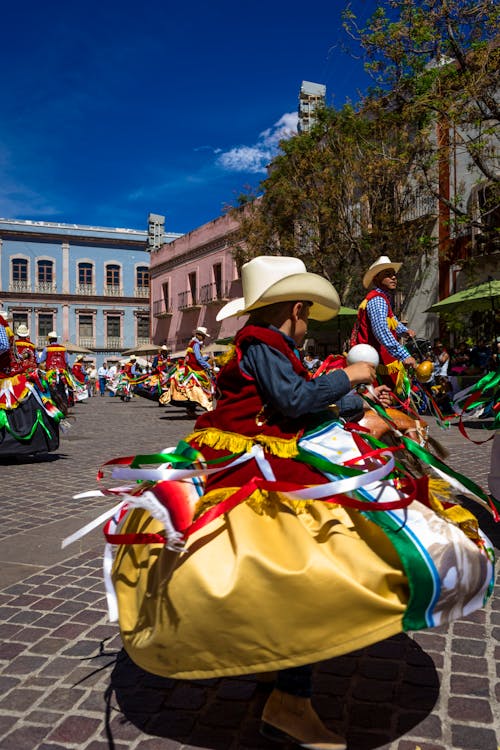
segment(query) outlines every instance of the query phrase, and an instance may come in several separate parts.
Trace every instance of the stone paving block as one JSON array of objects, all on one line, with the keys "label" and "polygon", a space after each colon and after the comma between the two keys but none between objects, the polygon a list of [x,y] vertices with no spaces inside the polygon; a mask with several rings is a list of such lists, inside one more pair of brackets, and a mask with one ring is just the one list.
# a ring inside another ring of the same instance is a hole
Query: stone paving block
[{"label": "stone paving block", "polygon": [[45,738],[50,730],[50,727],[37,725],[25,725],[15,729],[2,738],[2,750],[18,750],[32,748],[38,748],[40,744]]},{"label": "stone paving block", "polygon": [[480,697],[487,697],[489,693],[489,680],[485,677],[480,677],[471,675],[453,674],[452,673],[450,683],[450,690],[451,694],[469,695]]},{"label": "stone paving block", "polygon": [[466,725],[454,724],[452,727],[452,734],[453,748],[460,748],[464,750],[498,750],[496,735],[492,729],[479,727],[474,727]]},{"label": "stone paving block", "polygon": [[478,698],[470,698],[463,696],[459,697],[453,697],[448,700],[448,710],[449,716],[453,719],[464,721],[480,722],[486,724],[490,724],[493,720],[492,710],[488,701]]},{"label": "stone paving block", "polygon": [[100,727],[101,722],[96,719],[83,716],[74,716],[70,715],[63,719],[63,721],[48,735],[47,739],[52,742],[66,744],[83,744],[88,740],[97,732]]}]

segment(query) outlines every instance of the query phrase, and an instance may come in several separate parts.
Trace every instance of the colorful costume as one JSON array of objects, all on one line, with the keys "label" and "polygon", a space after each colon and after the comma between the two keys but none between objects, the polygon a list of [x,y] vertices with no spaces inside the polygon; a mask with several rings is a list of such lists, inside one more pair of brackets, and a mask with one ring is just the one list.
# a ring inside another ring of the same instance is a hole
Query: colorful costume
[{"label": "colorful costume", "polygon": [[50,396],[47,383],[43,375],[33,368],[29,373],[24,371],[25,360],[21,360],[16,349],[13,333],[5,319],[0,314],[0,329],[7,337],[9,348],[0,347],[0,456],[17,456],[44,453],[58,449],[59,443],[59,423],[63,417],[62,412],[58,410]]},{"label": "colorful costume", "polygon": [[391,449],[378,446],[368,434],[330,418],[325,410],[302,416],[287,406],[288,416],[271,404],[262,385],[264,374],[256,371],[263,346],[270,350],[295,390],[288,388],[292,407],[295,391],[320,398],[323,406],[328,404],[328,389],[336,385],[339,401],[351,388],[343,371],[312,381],[293,349],[293,342],[275,329],[249,325],[236,334],[234,354],[218,375],[219,399],[215,410],[198,417],[194,432],[171,453],[117,460],[113,476],[132,481],[129,491],[115,490],[123,501],[106,527],[108,542],[119,545],[112,571],[123,643],[132,660],[151,673],[178,678],[203,678],[288,668],[344,654],[405,630],[415,630],[449,622],[481,607],[493,586],[493,551],[471,514],[450,502],[451,486],[442,480],[440,500],[427,477],[416,479],[397,467]]},{"label": "colorful costume", "polygon": [[168,387],[162,394],[159,400],[162,405],[172,404],[176,406],[186,406],[193,411],[197,404],[207,411],[213,410],[214,406],[213,398],[214,388],[210,368],[202,366],[195,354],[195,349],[200,346],[200,341],[194,336],[188,344],[183,364],[179,363],[171,374],[168,381]]},{"label": "colorful costume", "polygon": [[36,351],[35,346],[28,337],[17,338],[15,343],[17,351],[22,361],[22,367],[24,372],[36,370],[37,366]]},{"label": "colorful costume", "polygon": [[[357,319],[351,335],[350,346],[358,344],[369,344],[376,349],[380,357],[380,363],[377,369],[380,381],[400,393],[403,389],[405,368],[402,364],[402,359],[409,356],[409,352],[398,343],[398,335],[406,330],[399,322],[394,314],[389,296],[382,290],[378,288],[370,291],[359,306]],[[387,315],[384,322],[390,335],[394,339],[394,343],[390,345],[391,350],[381,342],[380,332],[376,337],[367,309],[368,303],[379,298],[386,305]]]}]

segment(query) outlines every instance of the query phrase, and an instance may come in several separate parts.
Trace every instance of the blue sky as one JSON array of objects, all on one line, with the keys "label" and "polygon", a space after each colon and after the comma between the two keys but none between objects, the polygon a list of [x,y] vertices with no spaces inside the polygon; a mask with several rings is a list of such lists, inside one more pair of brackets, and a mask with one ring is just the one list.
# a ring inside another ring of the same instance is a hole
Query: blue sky
[{"label": "blue sky", "polygon": [[[271,0],[242,4],[221,0],[210,3],[146,0],[50,1],[31,0],[3,5],[0,80],[0,217],[145,229],[149,212],[166,215],[166,231],[187,232],[220,215],[225,204],[232,203],[248,184],[255,186],[265,177],[265,165],[276,151],[278,139],[296,127],[298,96],[302,80],[326,84],[328,105],[340,106],[368,84],[361,61],[352,59],[340,48],[342,2],[322,0],[309,4]],[[351,5],[364,16],[376,4],[355,0]]]}]

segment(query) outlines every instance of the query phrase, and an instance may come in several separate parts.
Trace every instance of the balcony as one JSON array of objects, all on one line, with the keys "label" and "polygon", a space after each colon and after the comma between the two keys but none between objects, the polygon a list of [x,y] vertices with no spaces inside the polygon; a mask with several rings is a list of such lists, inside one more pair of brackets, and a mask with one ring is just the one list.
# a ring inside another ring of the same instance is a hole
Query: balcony
[{"label": "balcony", "polygon": [[118,285],[104,285],[104,295],[111,297],[123,297],[123,288]]},{"label": "balcony", "polygon": [[95,347],[95,337],[85,337],[79,336],[78,338],[78,342],[79,346],[90,349],[94,349]]},{"label": "balcony", "polygon": [[55,282],[37,282],[35,286],[35,293],[48,294],[54,294],[57,290]]},{"label": "balcony", "polygon": [[82,283],[76,285],[76,294],[86,296],[92,296],[96,295],[96,287],[92,284],[80,284]]},{"label": "balcony", "polygon": [[156,318],[165,318],[172,315],[173,313],[170,301],[167,301],[163,299],[153,301],[153,316]]},{"label": "balcony", "polygon": [[11,281],[9,285],[9,291],[19,293],[31,293],[31,283],[26,280],[17,280],[15,281]]},{"label": "balcony", "polygon": [[200,292],[200,303],[206,305],[215,304],[229,301],[229,283],[223,284],[214,282],[209,284],[202,286]]},{"label": "balcony", "polygon": [[[106,338],[105,345],[107,350],[118,350],[123,348],[123,339],[120,337],[114,337],[110,336]],[[87,347],[90,348],[92,347]]]},{"label": "balcony", "polygon": [[200,302],[196,297],[191,291],[186,291],[178,294],[178,310],[185,310],[198,309],[202,306]]},{"label": "balcony", "polygon": [[149,297],[149,287],[147,286],[142,286],[138,287],[135,287],[134,293],[136,297],[147,298]]}]

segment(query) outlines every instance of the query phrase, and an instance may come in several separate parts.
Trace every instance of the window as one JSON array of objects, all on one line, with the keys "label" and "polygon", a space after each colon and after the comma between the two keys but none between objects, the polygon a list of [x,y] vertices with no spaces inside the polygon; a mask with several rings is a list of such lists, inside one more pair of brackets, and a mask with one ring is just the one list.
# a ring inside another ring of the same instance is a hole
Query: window
[{"label": "window", "polygon": [[149,315],[137,315],[137,339],[144,339],[149,340],[150,334]]},{"label": "window", "polygon": [[163,298],[165,306],[165,310],[168,311],[170,307],[169,290],[169,282],[165,282],[162,284]]},{"label": "window", "polygon": [[108,264],[106,267],[106,285],[111,286],[120,287],[120,266],[113,264]]},{"label": "window", "polygon": [[49,260],[39,260],[37,266],[37,279],[38,283],[45,284],[53,284],[53,261]]},{"label": "window", "polygon": [[28,319],[28,312],[12,312],[12,328],[16,334],[18,327],[22,324],[29,328]]},{"label": "window", "polygon": [[220,300],[222,297],[222,267],[221,262],[213,265],[213,272],[215,288],[216,298]]},{"label": "window", "polygon": [[93,315],[80,314],[78,322],[79,328],[79,339],[93,339]]},{"label": "window", "polygon": [[14,258],[12,261],[12,280],[15,282],[28,282],[28,262],[26,259]]},{"label": "window", "polygon": [[192,272],[188,274],[189,291],[190,289],[192,302],[195,305],[197,297],[197,276],[196,272]]},{"label": "window", "polygon": [[115,338],[119,339],[121,335],[121,316],[117,315],[109,315],[109,313],[106,317],[106,334],[107,338]]},{"label": "window", "polygon": [[82,262],[78,264],[78,283],[81,285],[93,285],[93,267],[92,263],[86,262]]},{"label": "window", "polygon": [[137,284],[137,288],[149,287],[149,268],[146,266],[140,266],[136,268]]},{"label": "window", "polygon": [[48,333],[54,330],[54,317],[52,313],[38,313],[38,339],[45,339]]}]

